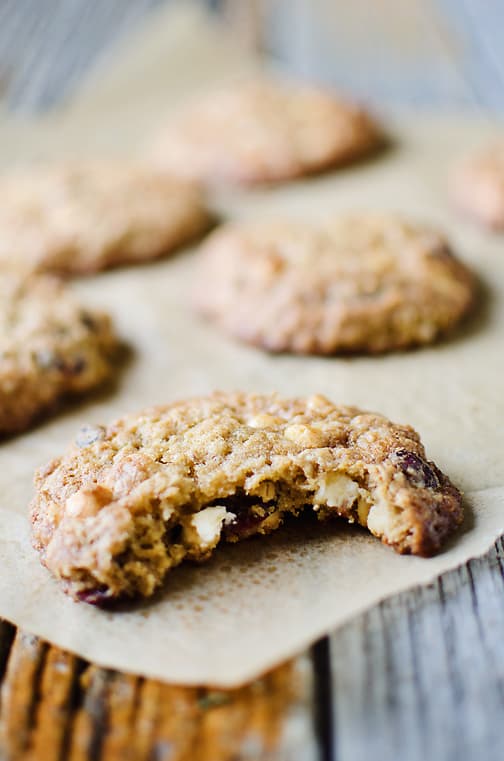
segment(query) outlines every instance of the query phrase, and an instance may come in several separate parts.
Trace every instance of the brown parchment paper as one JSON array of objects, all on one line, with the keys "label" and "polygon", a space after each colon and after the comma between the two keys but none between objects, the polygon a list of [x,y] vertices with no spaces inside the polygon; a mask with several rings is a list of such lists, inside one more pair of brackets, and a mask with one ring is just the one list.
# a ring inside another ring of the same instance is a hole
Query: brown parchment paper
[{"label": "brown parchment paper", "polygon": [[[75,284],[84,299],[109,309],[134,353],[115,391],[76,406],[29,433],[0,446],[0,616],[102,665],[177,682],[235,686],[298,651],[318,637],[388,595],[434,579],[438,574],[484,552],[504,529],[503,417],[504,238],[485,234],[452,213],[446,195],[447,176],[455,158],[491,136],[496,128],[482,121],[413,116],[387,120],[397,144],[386,156],[358,167],[276,189],[218,195],[214,202],[224,216],[240,218],[281,215],[312,218],[343,208],[398,210],[444,227],[462,257],[478,271],[486,288],[485,302],[476,318],[455,338],[433,348],[373,358],[325,359],[270,356],[232,342],[191,315],[187,297],[195,262],[192,250],[161,263],[107,273]],[[68,599],[40,564],[30,544],[27,511],[34,469],[67,447],[81,423],[107,421],[137,408],[215,389],[279,390],[283,395],[322,392],[334,400],[384,412],[394,420],[412,423],[421,433],[430,457],[466,492],[467,516],[464,528],[441,555],[429,560],[398,556],[363,531],[336,524],[322,526],[311,520],[295,522],[271,536],[220,548],[210,562],[200,567],[183,565],[169,575],[164,592],[150,603],[122,612],[104,612]],[[112,152],[130,155],[156,125],[159,115],[188,92],[251,67],[220,32],[205,25],[197,10],[187,8],[154,16],[140,35],[123,47],[107,72],[91,77],[78,99],[60,111],[37,121],[3,116],[0,125],[0,159],[4,165],[38,159]]]}]

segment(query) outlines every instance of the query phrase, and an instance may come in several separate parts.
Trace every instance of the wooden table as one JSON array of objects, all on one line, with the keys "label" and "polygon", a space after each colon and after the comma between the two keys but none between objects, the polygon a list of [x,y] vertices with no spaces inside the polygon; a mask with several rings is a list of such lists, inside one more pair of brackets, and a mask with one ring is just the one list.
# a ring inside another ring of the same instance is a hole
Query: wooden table
[{"label": "wooden table", "polygon": [[[152,761],[202,761],[278,759],[334,761],[448,761],[503,760],[502,723],[504,712],[504,544],[500,540],[488,555],[442,577],[436,584],[386,601],[316,645],[310,652],[242,689],[229,692],[176,687],[97,668],[0,622],[1,723],[5,759],[104,759],[148,759]],[[454,106],[496,112],[504,111],[504,12],[499,2],[481,4],[474,0],[354,0],[349,4],[332,0],[275,0],[270,10],[272,25],[264,40],[297,72],[311,73],[331,83],[346,86],[381,105]],[[28,112],[50,107],[72,92],[85,70],[161,0],[1,0],[0,5],[0,95],[9,107]]]}]

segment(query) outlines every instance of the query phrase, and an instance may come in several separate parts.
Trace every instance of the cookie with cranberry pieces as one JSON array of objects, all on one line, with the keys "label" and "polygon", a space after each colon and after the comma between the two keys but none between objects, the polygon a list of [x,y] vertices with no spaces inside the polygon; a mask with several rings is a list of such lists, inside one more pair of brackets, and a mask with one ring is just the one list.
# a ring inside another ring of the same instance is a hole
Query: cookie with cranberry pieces
[{"label": "cookie with cranberry pieces", "polygon": [[35,420],[55,407],[63,398],[83,393],[98,386],[113,374],[119,343],[114,334],[110,318],[106,314],[84,307],[67,286],[51,275],[21,274],[16,271],[3,270],[0,274],[0,436],[22,431],[30,426]]},{"label": "cookie with cranberry pieces", "polygon": [[426,455],[417,433],[408,426],[395,424],[381,415],[333,404],[322,396],[285,399],[274,394],[216,393],[207,397],[190,399],[127,416],[109,425],[88,427],[78,434],[74,448],[36,473],[36,496],[31,506],[32,538],[44,564],[73,597],[91,603],[105,604],[117,598],[149,596],[162,584],[169,571],[186,559],[198,561],[206,560],[223,541],[233,542],[277,530],[286,516],[313,510],[321,520],[340,518],[360,525],[402,554],[434,555],[462,521],[463,513],[460,493]]}]

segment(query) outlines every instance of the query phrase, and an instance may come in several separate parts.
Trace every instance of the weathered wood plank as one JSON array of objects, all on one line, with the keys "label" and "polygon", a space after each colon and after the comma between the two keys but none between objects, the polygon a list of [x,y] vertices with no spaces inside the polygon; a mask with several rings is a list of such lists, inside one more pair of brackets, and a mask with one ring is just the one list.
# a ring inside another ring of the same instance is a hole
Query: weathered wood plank
[{"label": "weathered wood plank", "polygon": [[19,110],[32,111],[50,107],[70,93],[82,76],[111,45],[141,20],[148,11],[165,0],[108,0],[104,2],[89,2],[85,0],[74,0],[70,3],[53,0],[6,0],[0,6],[0,80],[6,80],[4,97],[9,105]]},{"label": "weathered wood plank", "polygon": [[385,602],[331,637],[331,661],[334,686],[335,756],[339,761],[358,761],[368,759],[371,750],[376,761],[399,758],[403,761],[422,761],[426,759],[467,761],[481,757],[488,761],[502,759],[502,733],[499,718],[504,712],[504,650],[502,646],[502,633],[504,625],[504,583],[501,568],[503,549],[500,541],[494,550],[485,557],[444,576],[437,584],[414,591]]},{"label": "weathered wood plank", "polygon": [[90,761],[100,758],[106,723],[108,719],[106,702],[112,676],[110,671],[88,664],[81,676],[79,684],[79,693],[76,702],[76,715],[70,718],[71,729],[68,734],[67,749],[69,761]]},{"label": "weathered wood plank", "polygon": [[[139,757],[136,753],[134,727],[138,707],[140,679],[134,676],[120,673],[114,673],[109,693],[107,709],[107,724],[102,743],[102,757],[112,761],[134,761]],[[151,753],[155,755],[153,748]]]},{"label": "weathered wood plank", "polygon": [[[335,3],[331,0],[250,0],[251,12],[228,11],[237,4],[226,0],[201,0],[217,10],[227,10],[228,16],[240,26],[246,17],[256,18],[254,33],[248,37],[260,38],[292,71],[340,86],[379,104],[483,108],[503,113],[504,109],[504,47],[502,43],[504,12],[499,2],[482,4],[475,0],[402,0],[355,0],[351,3]],[[47,108],[66,96],[95,62],[153,8],[174,0],[109,0],[105,3],[76,0],[64,4],[56,0],[4,0],[0,5],[0,92],[11,106],[27,111]]]},{"label": "weathered wood plank", "polygon": [[12,645],[6,670],[0,693],[1,718],[0,733],[0,747],[8,748],[13,758],[21,758],[28,752],[38,700],[40,685],[40,676],[42,671],[47,650],[47,645],[35,637],[18,631]]},{"label": "weathered wood plank", "polygon": [[313,700],[312,666],[308,656],[283,665],[242,688],[229,690],[175,686],[99,668],[19,631],[11,646],[0,694],[0,758],[4,761],[90,761],[143,761],[271,761],[316,761],[319,757],[312,712]]},{"label": "weathered wood plank", "polygon": [[64,756],[69,732],[69,723],[71,718],[73,697],[77,689],[77,682],[79,671],[79,662],[77,658],[56,648],[48,648],[46,655],[43,671],[40,678],[40,690],[34,710],[33,733],[31,741],[31,754],[34,759],[43,758],[47,761],[57,761]]},{"label": "weathered wood plank", "polygon": [[[481,11],[470,18],[460,8],[461,4],[455,0],[379,0],[354,0],[350,3],[336,3],[331,0],[276,0],[270,7],[269,46],[291,70],[301,75],[319,79],[329,84],[349,90],[359,97],[381,105],[452,108],[478,108],[482,105],[502,110],[504,106],[504,93],[494,86],[491,99],[488,88],[489,68],[475,66],[476,55],[484,41],[486,32],[486,15]],[[501,46],[499,55],[504,65],[504,53]]]}]

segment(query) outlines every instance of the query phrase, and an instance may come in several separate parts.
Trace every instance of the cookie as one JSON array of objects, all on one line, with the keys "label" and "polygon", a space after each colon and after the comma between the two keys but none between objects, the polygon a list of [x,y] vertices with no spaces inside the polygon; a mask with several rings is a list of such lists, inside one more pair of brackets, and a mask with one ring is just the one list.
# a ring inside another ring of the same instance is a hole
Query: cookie
[{"label": "cookie", "polygon": [[342,100],[329,93],[306,86],[295,86],[264,80],[238,83],[205,95],[173,115],[172,119],[154,141],[150,154],[155,165],[180,176],[208,183],[252,184],[282,182],[344,164],[368,154],[383,142],[379,130],[368,114],[351,103]]},{"label": "cookie", "polygon": [[16,272],[1,270],[0,280],[0,436],[28,429],[32,422],[51,409],[64,397],[82,393],[97,386],[111,375],[118,344],[108,316],[82,306],[65,285],[50,275],[21,275]]},{"label": "cookie", "polygon": [[296,222],[252,224],[229,224],[217,230],[202,247],[199,273],[193,295],[196,308],[232,336],[274,352],[329,354],[341,352],[384,352],[432,342],[452,329],[471,308],[475,294],[475,280],[467,268],[452,255],[444,238],[435,232],[408,223],[393,215],[343,215],[319,225]]},{"label": "cookie", "polygon": [[392,423],[383,416],[351,407],[337,406],[321,396],[285,400],[274,394],[218,393],[132,414],[109,425],[85,427],[77,436],[73,450],[52,462],[36,474],[36,496],[31,506],[32,538],[44,564],[75,598],[99,605],[116,598],[151,595],[162,583],[168,571],[185,559],[200,561],[207,559],[221,541],[236,541],[278,529],[286,514],[298,515],[304,508],[315,511],[320,519],[340,517],[363,526],[400,553],[433,555],[463,519],[460,493],[432,462],[428,462],[418,435],[412,428]]},{"label": "cookie", "polygon": [[462,211],[472,217],[485,227],[499,231],[504,230],[504,141],[500,144],[495,144],[484,151],[463,163],[455,174],[453,185],[453,194],[455,202]]},{"label": "cookie", "polygon": [[209,215],[203,204],[200,192],[192,185],[140,165],[97,161],[88,163],[39,168],[32,171],[13,172],[0,179],[0,261],[19,261],[21,265],[35,270],[63,273],[89,273],[119,265],[143,262],[165,255],[194,238],[209,226]]}]

